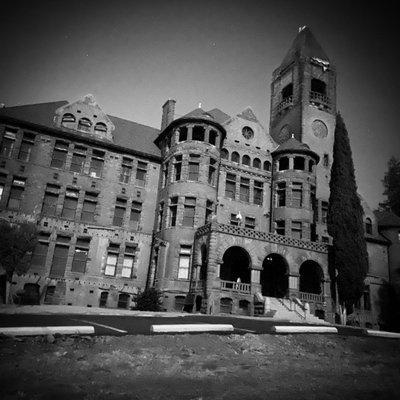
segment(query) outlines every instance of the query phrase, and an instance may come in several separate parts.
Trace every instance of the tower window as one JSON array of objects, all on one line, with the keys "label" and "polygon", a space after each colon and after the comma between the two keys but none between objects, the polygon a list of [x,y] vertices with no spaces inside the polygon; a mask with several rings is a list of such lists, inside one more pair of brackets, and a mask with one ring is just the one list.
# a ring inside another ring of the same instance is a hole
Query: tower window
[{"label": "tower window", "polygon": [[299,208],[303,207],[302,206],[302,183],[300,182],[293,182],[292,185],[292,207]]},{"label": "tower window", "polygon": [[191,245],[181,245],[180,248],[179,260],[178,271],[178,279],[189,279],[189,272],[191,253]]},{"label": "tower window", "polygon": [[314,78],[312,78],[311,83],[311,91],[317,93],[324,95],[326,95],[326,83],[318,79]]},{"label": "tower window", "polygon": [[205,131],[204,127],[200,126],[194,126],[192,132],[192,140],[203,141],[204,141],[204,137]]},{"label": "tower window", "polygon": [[175,157],[174,168],[174,179],[175,181],[179,181],[181,178],[182,159],[182,155],[178,155]]},{"label": "tower window", "polygon": [[281,157],[279,161],[279,171],[288,170],[289,168],[289,161],[288,157]]},{"label": "tower window", "polygon": [[323,156],[323,165],[324,167],[328,167],[329,165],[329,156],[326,152]]},{"label": "tower window", "polygon": [[179,128],[179,142],[186,141],[187,139],[188,132],[188,128],[183,126]]},{"label": "tower window", "polygon": [[271,167],[271,163],[268,161],[264,161],[263,166],[263,170],[266,171],[270,171]]},{"label": "tower window", "polygon": [[249,202],[250,198],[250,180],[247,178],[241,177],[240,180],[240,200],[245,202]]},{"label": "tower window", "polygon": [[293,84],[291,83],[287,85],[282,89],[282,100],[285,100],[289,98],[293,95]]},{"label": "tower window", "polygon": [[210,221],[211,217],[213,213],[214,207],[214,203],[210,200],[207,199],[206,202],[206,208],[205,223],[211,222]]},{"label": "tower window", "polygon": [[226,176],[225,192],[225,196],[232,199],[235,199],[236,189],[236,175],[228,173]]},{"label": "tower window", "polygon": [[328,206],[328,202],[322,201],[321,208],[321,222],[325,224],[327,223]]},{"label": "tower window", "polygon": [[224,159],[228,160],[229,158],[229,154],[228,150],[224,149],[222,149],[221,152],[221,158]]},{"label": "tower window", "polygon": [[217,160],[213,158],[210,158],[210,162],[208,174],[208,183],[213,186],[216,184],[216,166]]},{"label": "tower window", "polygon": [[313,172],[313,168],[315,164],[313,160],[309,160],[309,164],[308,169],[309,172]]},{"label": "tower window", "polygon": [[209,135],[209,143],[212,145],[216,145],[216,140],[218,135],[217,131],[213,130],[210,130]]},{"label": "tower window", "polygon": [[262,205],[263,203],[263,182],[259,181],[254,181],[253,196],[253,200],[254,204],[258,205]]},{"label": "tower window", "polygon": [[297,170],[304,170],[305,168],[305,161],[303,157],[294,157],[294,169]]},{"label": "tower window", "polygon": [[277,205],[278,207],[282,207],[286,206],[286,182],[279,182],[277,185]]},{"label": "tower window", "polygon": [[201,155],[195,154],[190,154],[188,169],[188,180],[193,181],[198,181],[199,177],[200,156]]},{"label": "tower window", "polygon": [[253,163],[253,167],[259,169],[261,169],[261,163],[260,159],[256,158],[254,158]]},{"label": "tower window", "polygon": [[169,215],[169,226],[172,227],[176,226],[177,214],[178,201],[178,197],[176,196],[170,198]]},{"label": "tower window", "polygon": [[185,197],[184,210],[182,225],[188,227],[193,227],[194,225],[195,210],[196,204],[196,198],[194,197]]}]

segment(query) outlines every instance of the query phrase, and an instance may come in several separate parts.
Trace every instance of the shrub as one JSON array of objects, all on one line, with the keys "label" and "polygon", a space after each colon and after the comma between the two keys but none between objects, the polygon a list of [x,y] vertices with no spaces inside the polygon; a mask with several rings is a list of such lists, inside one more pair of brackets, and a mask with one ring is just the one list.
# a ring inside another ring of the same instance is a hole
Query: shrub
[{"label": "shrub", "polygon": [[149,288],[142,291],[135,295],[136,309],[143,311],[160,311],[162,302],[161,298],[162,294],[160,291],[154,288]]}]

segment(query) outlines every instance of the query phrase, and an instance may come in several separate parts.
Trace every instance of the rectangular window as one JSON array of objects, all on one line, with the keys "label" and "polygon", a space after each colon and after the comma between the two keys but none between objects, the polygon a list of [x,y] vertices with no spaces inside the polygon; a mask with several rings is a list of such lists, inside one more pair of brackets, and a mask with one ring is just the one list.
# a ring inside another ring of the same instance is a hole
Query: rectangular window
[{"label": "rectangular window", "polygon": [[183,126],[179,128],[179,137],[178,141],[180,142],[185,141],[187,140],[188,132],[188,128]]},{"label": "rectangular window", "polygon": [[51,278],[60,278],[64,277],[67,262],[69,249],[69,246],[59,245],[61,244],[56,244],[54,251],[52,263],[49,276]]},{"label": "rectangular window", "polygon": [[160,202],[159,204],[158,215],[158,230],[161,230],[163,226],[163,222],[164,206],[164,202]]},{"label": "rectangular window", "polygon": [[245,228],[249,229],[253,229],[254,231],[255,227],[255,218],[251,217],[245,217]]},{"label": "rectangular window", "polygon": [[370,291],[370,287],[369,285],[365,285],[363,295],[364,310],[370,311],[371,309],[371,300]]},{"label": "rectangular window", "polygon": [[23,136],[20,149],[18,156],[18,159],[22,161],[28,162],[30,159],[32,150],[34,146],[35,135],[30,133],[24,133]]},{"label": "rectangular window", "polygon": [[254,204],[259,205],[263,205],[263,182],[259,181],[254,181],[253,196],[253,200]]},{"label": "rectangular window", "polygon": [[292,221],[292,237],[298,239],[302,239],[302,225],[301,221]]},{"label": "rectangular window", "polygon": [[175,181],[179,181],[181,178],[182,160],[182,155],[179,155],[175,157],[174,170],[174,179]]},{"label": "rectangular window", "polygon": [[213,186],[217,185],[216,184],[216,166],[217,160],[212,158],[210,158],[210,162],[208,174],[208,183]]},{"label": "rectangular window", "polygon": [[4,186],[5,186],[3,182],[0,182],[0,201],[1,201],[3,194],[4,190]]},{"label": "rectangular window", "polygon": [[55,143],[55,145],[50,166],[56,168],[63,168],[65,165],[66,160],[68,151],[68,143],[63,141],[57,140]]},{"label": "rectangular window", "polygon": [[297,208],[301,208],[302,206],[302,183],[296,182],[292,182],[292,207]]},{"label": "rectangular window", "polygon": [[235,199],[236,189],[236,175],[229,173],[228,172],[226,176],[225,193],[225,197],[232,198],[230,199]]},{"label": "rectangular window", "polygon": [[322,201],[321,208],[321,222],[325,224],[327,223],[328,204],[328,203],[329,202]]},{"label": "rectangular window", "polygon": [[188,227],[193,227],[194,225],[195,210],[196,204],[196,198],[194,197],[185,197],[184,210],[182,225]]},{"label": "rectangular window", "polygon": [[284,182],[279,182],[277,185],[277,205],[278,207],[282,207],[286,206],[286,183]]},{"label": "rectangular window", "polygon": [[181,245],[180,248],[179,260],[178,271],[178,279],[189,279],[189,270],[190,264],[191,250],[191,246],[189,245]]},{"label": "rectangular window", "polygon": [[163,170],[163,175],[162,186],[163,188],[167,185],[168,181],[169,164],[167,161],[164,165]]},{"label": "rectangular window", "polygon": [[69,219],[75,219],[76,211],[78,203],[79,192],[80,191],[71,189],[67,189],[66,191],[62,213],[62,217]]},{"label": "rectangular window", "polygon": [[97,150],[93,150],[92,153],[91,161],[89,171],[89,175],[92,177],[100,178],[102,174],[103,168],[104,166],[105,152]]},{"label": "rectangular window", "polygon": [[125,278],[133,278],[134,257],[135,247],[137,246],[127,245],[126,244],[125,251],[122,269],[121,276]]},{"label": "rectangular window", "polygon": [[133,200],[131,208],[130,221],[130,225],[136,229],[139,226],[141,217],[142,207],[142,203],[134,201]]},{"label": "rectangular window", "polygon": [[211,218],[214,211],[214,203],[210,200],[206,200],[206,208],[205,223],[207,223],[211,221]]},{"label": "rectangular window", "polygon": [[177,216],[178,201],[178,197],[173,197],[170,199],[169,214],[169,226],[172,227],[176,226]]},{"label": "rectangular window", "polygon": [[25,188],[26,180],[25,178],[14,178],[12,182],[12,184],[9,196],[7,207],[11,209],[19,209],[21,204],[22,196]]},{"label": "rectangular window", "polygon": [[84,222],[90,223],[94,222],[95,218],[95,213],[97,204],[97,200],[98,196],[97,193],[87,192],[86,191],[83,204],[81,216],[81,221]]},{"label": "rectangular window", "polygon": [[200,155],[194,154],[190,154],[189,158],[188,171],[188,180],[193,181],[198,181],[199,177],[199,175]]},{"label": "rectangular window", "polygon": [[11,157],[12,155],[15,144],[16,138],[16,134],[17,130],[12,130],[8,128],[6,128],[1,145],[0,150],[0,155],[6,157]]},{"label": "rectangular window", "polygon": [[44,269],[48,252],[50,233],[38,233],[38,241],[33,252],[30,264],[32,270],[39,270]]},{"label": "rectangular window", "polygon": [[313,215],[313,221],[316,222],[318,221],[318,206],[316,198],[316,187],[313,185],[311,185],[310,188],[310,205]]},{"label": "rectangular window", "polygon": [[74,272],[85,273],[89,250],[90,242],[90,238],[77,238],[72,264],[71,271]]},{"label": "rectangular window", "polygon": [[238,217],[237,214],[231,213],[230,218],[230,225],[237,226],[239,226],[241,221]]},{"label": "rectangular window", "polygon": [[250,200],[250,180],[247,178],[240,177],[240,200],[245,202],[249,202]]},{"label": "rectangular window", "polygon": [[70,170],[70,171],[79,173],[83,173],[84,171],[84,166],[86,159],[87,148],[81,146],[75,145],[74,150],[71,161]]},{"label": "rectangular window", "polygon": [[144,187],[146,182],[147,167],[147,163],[139,161],[137,166],[136,177],[136,185],[142,187]]},{"label": "rectangular window", "polygon": [[43,200],[42,209],[42,214],[46,216],[50,216],[51,217],[56,215],[58,199],[59,199],[59,194],[60,186],[58,185],[51,184],[47,184],[46,189]]},{"label": "rectangular window", "polygon": [[115,276],[119,252],[120,250],[120,245],[118,244],[114,244],[110,243],[107,254],[106,263],[104,274],[107,276]]},{"label": "rectangular window", "polygon": [[120,176],[119,181],[123,183],[129,183],[131,177],[133,162],[133,160],[129,158],[125,157],[123,157],[122,162],[121,172]]},{"label": "rectangular window", "polygon": [[284,220],[280,220],[275,222],[275,233],[281,235],[285,235],[285,222]]},{"label": "rectangular window", "polygon": [[117,197],[113,220],[113,225],[119,226],[123,226],[125,213],[126,209],[127,200],[122,198]]}]

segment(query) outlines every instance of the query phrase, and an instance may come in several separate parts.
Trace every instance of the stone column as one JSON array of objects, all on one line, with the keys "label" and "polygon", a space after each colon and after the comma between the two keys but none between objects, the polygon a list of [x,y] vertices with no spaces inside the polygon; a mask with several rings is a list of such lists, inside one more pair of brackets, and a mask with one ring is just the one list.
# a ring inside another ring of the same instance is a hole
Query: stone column
[{"label": "stone column", "polygon": [[194,126],[191,125],[187,126],[188,130],[187,136],[187,140],[192,140],[193,127]]},{"label": "stone column", "polygon": [[297,274],[290,274],[289,277],[289,296],[291,297],[293,296],[298,297],[299,291],[299,275]]},{"label": "stone column", "polygon": [[289,169],[292,170],[294,169],[294,159],[293,157],[289,157]]}]

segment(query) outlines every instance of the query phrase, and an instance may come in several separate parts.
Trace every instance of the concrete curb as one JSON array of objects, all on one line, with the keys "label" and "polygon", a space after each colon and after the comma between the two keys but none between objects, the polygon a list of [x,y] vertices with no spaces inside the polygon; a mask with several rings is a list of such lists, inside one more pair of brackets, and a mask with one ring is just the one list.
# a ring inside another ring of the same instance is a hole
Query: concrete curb
[{"label": "concrete curb", "polygon": [[48,326],[46,327],[12,327],[0,328],[0,334],[8,336],[27,336],[50,335],[58,334],[65,335],[91,335],[95,333],[94,326]]},{"label": "concrete curb", "polygon": [[275,326],[273,327],[272,328],[272,332],[279,333],[333,333],[337,334],[338,332],[337,328],[329,326]]},{"label": "concrete curb", "polygon": [[374,330],[367,330],[367,335],[372,336],[378,337],[391,338],[400,339],[400,333],[391,332]]},{"label": "concrete curb", "polygon": [[232,332],[235,330],[231,324],[171,324],[169,325],[152,325],[150,329],[150,333],[179,333],[202,332]]}]

